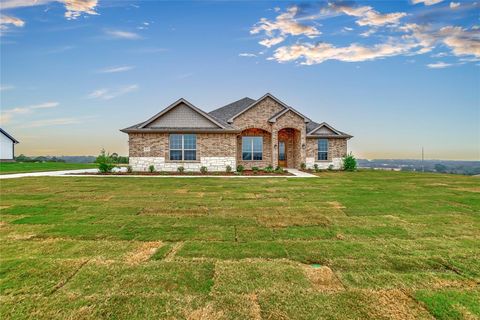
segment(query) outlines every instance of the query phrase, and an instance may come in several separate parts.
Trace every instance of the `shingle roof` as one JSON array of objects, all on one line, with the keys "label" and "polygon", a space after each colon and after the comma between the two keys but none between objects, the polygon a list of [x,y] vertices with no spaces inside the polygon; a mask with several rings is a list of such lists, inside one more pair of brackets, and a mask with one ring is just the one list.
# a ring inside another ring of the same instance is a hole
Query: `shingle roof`
[{"label": "shingle roof", "polygon": [[[269,96],[276,100],[279,100],[268,93],[264,96],[257,100],[246,97],[209,112],[205,114],[225,127],[223,128],[158,128],[160,127],[153,128],[143,127],[148,121],[148,120],[121,130],[124,132],[158,132],[187,131],[191,130],[200,132],[218,132],[225,131],[234,132],[240,130],[228,122],[233,118],[254,105],[257,102],[261,101],[265,96]],[[319,123],[312,121],[294,109],[282,103],[285,108],[272,116],[269,120],[274,122],[275,119],[282,114],[290,110],[298,114],[306,119],[306,129],[307,137],[320,137],[343,138],[351,138],[352,136],[336,129],[324,122],[323,123]],[[311,131],[323,125],[324,125],[333,130],[336,133],[328,134],[315,134]]]},{"label": "shingle roof", "polygon": [[252,99],[248,97],[246,97],[229,104],[209,112],[209,114],[217,119],[227,123],[228,119],[241,112],[247,108],[249,106],[257,100]]}]

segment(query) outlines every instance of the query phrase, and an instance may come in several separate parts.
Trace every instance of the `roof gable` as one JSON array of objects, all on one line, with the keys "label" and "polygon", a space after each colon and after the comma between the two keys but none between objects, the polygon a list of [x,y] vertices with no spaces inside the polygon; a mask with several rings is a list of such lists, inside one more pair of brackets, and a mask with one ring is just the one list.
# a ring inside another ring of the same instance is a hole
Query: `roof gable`
[{"label": "roof gable", "polygon": [[208,114],[193,105],[183,98],[175,102],[140,125],[139,128],[183,128],[225,128],[225,126]]},{"label": "roof gable", "polygon": [[312,121],[307,128],[307,137],[329,137],[336,138],[334,137],[343,138],[352,138],[352,136],[348,134],[338,130],[334,128],[325,122],[318,124],[313,122]]},{"label": "roof gable", "polygon": [[18,141],[9,134],[4,130],[1,128],[0,127],[0,132],[9,139],[15,144],[19,143],[19,141]]},{"label": "roof gable", "polygon": [[288,112],[291,112],[295,114],[301,118],[303,118],[304,122],[309,123],[311,120],[293,108],[289,107],[286,109],[285,109],[274,115],[269,119],[269,122],[273,123],[277,121],[278,117],[279,118]]},{"label": "roof gable", "polygon": [[232,123],[234,119],[242,114],[252,108],[260,102],[267,98],[270,98],[276,102],[284,108],[287,109],[290,107],[271,94],[269,93],[268,93],[263,96],[249,105],[239,112],[228,119],[227,122]]}]

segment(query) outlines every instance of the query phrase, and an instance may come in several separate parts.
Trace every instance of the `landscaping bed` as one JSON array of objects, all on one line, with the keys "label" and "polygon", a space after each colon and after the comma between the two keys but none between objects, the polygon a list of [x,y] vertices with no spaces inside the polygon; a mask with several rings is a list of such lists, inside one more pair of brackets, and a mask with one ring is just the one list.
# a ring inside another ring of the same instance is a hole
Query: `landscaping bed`
[{"label": "landscaping bed", "polygon": [[94,173],[80,173],[80,175],[107,175],[130,176],[193,176],[295,176],[292,174],[285,170],[282,172],[271,172],[259,171],[245,170],[242,172],[208,172],[204,173],[198,172],[168,172],[164,171],[150,172],[141,171],[125,172],[110,172],[104,173],[100,172]]}]

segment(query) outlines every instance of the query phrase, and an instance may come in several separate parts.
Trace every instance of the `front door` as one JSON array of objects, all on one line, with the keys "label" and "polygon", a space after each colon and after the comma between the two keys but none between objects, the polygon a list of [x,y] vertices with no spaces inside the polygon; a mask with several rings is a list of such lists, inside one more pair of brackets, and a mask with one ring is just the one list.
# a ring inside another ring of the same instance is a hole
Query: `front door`
[{"label": "front door", "polygon": [[278,165],[283,168],[284,168],[287,166],[286,149],[286,145],[284,141],[279,141],[278,156]]}]

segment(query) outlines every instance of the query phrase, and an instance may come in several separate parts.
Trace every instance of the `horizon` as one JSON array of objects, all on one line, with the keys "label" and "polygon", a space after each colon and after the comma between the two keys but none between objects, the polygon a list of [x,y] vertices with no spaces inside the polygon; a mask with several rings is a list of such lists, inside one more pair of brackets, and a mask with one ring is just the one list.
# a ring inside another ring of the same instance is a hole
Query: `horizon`
[{"label": "horizon", "polygon": [[21,142],[15,146],[16,155],[39,156],[96,156],[101,149],[128,156],[128,136],[118,130],[146,120],[182,97],[207,112],[247,96],[256,100],[268,91],[316,122],[325,122],[354,136],[348,143],[348,149],[359,159],[419,160],[424,146],[425,160],[480,161],[480,25],[478,18],[480,4],[467,1],[420,0],[383,2],[365,1],[352,2],[334,1],[313,3],[295,2],[169,2],[73,0],[68,4],[50,0],[30,1],[6,0],[1,3],[0,41],[1,45],[0,126]]}]

